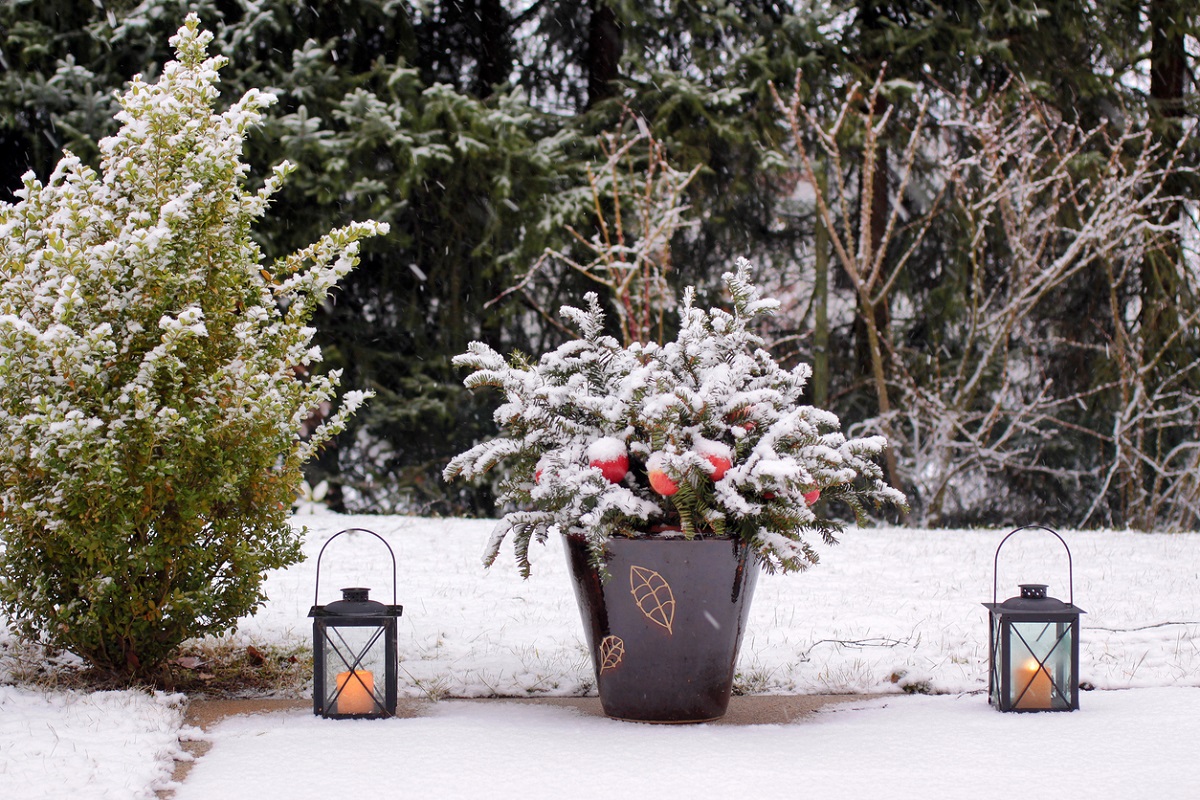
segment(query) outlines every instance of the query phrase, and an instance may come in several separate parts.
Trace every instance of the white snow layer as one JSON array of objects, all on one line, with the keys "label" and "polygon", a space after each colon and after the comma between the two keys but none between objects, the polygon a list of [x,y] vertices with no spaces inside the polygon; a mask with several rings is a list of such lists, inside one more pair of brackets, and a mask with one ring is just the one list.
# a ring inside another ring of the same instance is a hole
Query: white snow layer
[{"label": "white snow layer", "polygon": [[154,798],[154,788],[169,783],[176,758],[185,758],[179,743],[185,698],[181,695],[150,694],[136,691],[82,693],[71,691],[35,691],[0,685],[0,796],[9,800],[41,798],[71,798],[75,800],[94,798]]},{"label": "white snow layer", "polygon": [[1006,800],[1025,797],[1170,800],[1196,797],[1200,763],[1194,756],[1194,739],[1200,732],[1200,688],[1090,693],[1083,711],[1067,714],[999,714],[978,696],[898,697],[838,705],[808,721],[784,725],[718,726],[651,726],[583,716],[572,710],[507,703],[441,702],[427,717],[337,724],[301,712],[233,718],[216,727],[214,749],[199,761],[175,799],[371,797],[520,800],[639,798],[699,798],[924,800],[931,797]]},{"label": "white snow layer", "polygon": [[[850,528],[836,547],[822,548],[822,564],[802,575],[760,577],[736,682],[744,693],[886,693],[786,726],[643,726],[581,716],[567,709],[450,701],[434,704],[424,718],[366,722],[321,720],[301,711],[231,719],[209,733],[215,744],[178,791],[177,798],[301,798],[376,792],[402,797],[605,797],[689,792],[694,796],[829,797],[1024,796],[1195,797],[1200,767],[1191,750],[1200,722],[1200,534],[1063,532],[1073,557],[1073,599],[1066,551],[1051,535],[1033,529],[1010,539],[999,554],[998,600],[1016,594],[1018,582],[1048,582],[1051,594],[1085,608],[1081,638],[1081,679],[1105,691],[1083,692],[1078,714],[1003,715],[986,702],[987,614],[979,603],[992,600],[994,556],[1005,531],[937,531]],[[495,521],[314,515],[296,518],[309,526],[305,563],[270,575],[265,589],[271,600],[234,635],[248,642],[292,644],[309,642],[318,552],[334,533],[359,526],[381,533],[395,551],[400,605],[401,695],[425,698],[585,694],[595,690],[560,541],[533,548],[534,576],[522,582],[508,553],[488,572],[478,562]],[[168,780],[182,723],[179,698],[134,691],[91,693],[38,691],[0,686],[0,798],[148,798]],[[392,602],[391,559],[375,537],[353,532],[332,542],[321,563],[319,602],[336,600],[342,586],[370,586],[373,599]],[[0,634],[0,680],[11,682],[9,657],[12,634]],[[936,697],[905,697],[904,689],[936,692]]]}]

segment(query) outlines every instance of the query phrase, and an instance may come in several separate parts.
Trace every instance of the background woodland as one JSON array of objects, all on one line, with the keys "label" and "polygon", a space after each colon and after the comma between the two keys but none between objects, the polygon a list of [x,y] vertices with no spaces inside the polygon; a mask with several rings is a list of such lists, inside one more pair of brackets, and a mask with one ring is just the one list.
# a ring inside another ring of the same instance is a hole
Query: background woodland
[{"label": "background woodland", "polygon": [[778,360],[813,364],[809,401],[838,412],[852,435],[883,433],[894,443],[884,468],[912,505],[907,521],[932,526],[1024,523],[1178,530],[1200,524],[1200,262],[1196,254],[1198,10],[1187,0],[902,2],[403,0],[200,0],[4,0],[0,5],[0,200],[11,202],[26,170],[45,179],[65,148],[95,164],[99,139],[115,131],[116,94],[139,72],[150,82],[171,55],[167,40],[189,10],[196,10],[230,64],[221,74],[225,103],[256,87],[279,97],[244,154],[260,177],[285,158],[299,165],[256,234],[266,259],[289,253],[350,220],[375,218],[391,230],[363,247],[362,262],[314,319],[327,368],[343,368],[343,388],[373,390],[377,395],[310,469],[309,484],[328,484],[327,503],[345,511],[496,514],[491,492],[440,481],[446,460],[494,432],[487,398],[468,394],[450,360],[477,339],[502,352],[544,353],[564,340],[556,309],[600,286],[615,333],[626,340],[667,335],[676,323],[667,301],[685,284],[717,302],[723,273],[742,255],[757,264],[759,280],[785,304],[765,333]]}]

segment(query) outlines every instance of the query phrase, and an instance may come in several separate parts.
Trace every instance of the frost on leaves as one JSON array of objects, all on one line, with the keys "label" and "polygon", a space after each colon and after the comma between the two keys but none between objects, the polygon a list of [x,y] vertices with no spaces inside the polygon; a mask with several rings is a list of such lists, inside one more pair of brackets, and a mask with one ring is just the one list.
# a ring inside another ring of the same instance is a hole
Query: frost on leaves
[{"label": "frost on leaves", "polygon": [[356,264],[359,240],[385,232],[387,226],[356,222],[273,264],[265,265],[250,232],[292,167],[280,164],[257,193],[243,187],[242,139],[274,98],[252,90],[221,114],[215,112],[217,72],[225,61],[205,52],[212,37],[192,15],[171,41],[178,53],[155,85],[135,77],[121,101],[120,132],[101,143],[101,165],[95,171],[67,153],[44,185],[28,173],[16,203],[0,205],[0,532],[0,606],[25,634],[73,650],[104,670],[145,674],[183,638],[226,630],[262,601],[262,573],[300,559],[297,537],[287,520],[305,459],[342,426],[364,395],[349,394],[339,410],[303,442],[298,431],[313,409],[333,398],[339,375],[314,370],[322,355],[307,323],[332,286]]},{"label": "frost on leaves", "polygon": [[[684,536],[736,536],[754,544],[766,569],[802,569],[816,559],[804,536],[814,532],[831,543],[840,523],[816,513],[804,498],[819,490],[823,499],[843,502],[861,517],[865,502],[903,504],[903,496],[886,484],[875,460],[887,443],[880,438],[846,440],[835,414],[802,403],[809,370],[805,364],[786,371],[772,359],[751,327],[756,317],[775,310],[775,301],[761,297],[746,260],[724,278],[733,301],[731,309],[697,307],[692,289],[683,293],[678,336],[665,344],[635,342],[624,348],[605,332],[604,315],[597,295],[585,295],[585,308],[564,307],[562,314],[580,335],[534,362],[519,353],[509,359],[475,341],[454,363],[472,370],[464,382],[471,389],[493,388],[504,397],[494,416],[503,433],[455,457],[444,470],[444,477],[474,479],[493,469],[503,470],[500,498],[515,507],[490,541],[484,563],[492,563],[505,536],[515,536],[518,565],[528,574],[528,543],[558,533],[584,537],[597,557],[607,537],[640,535],[654,528],[675,530]],[[623,453],[619,469],[595,454],[601,443],[605,452]]]}]

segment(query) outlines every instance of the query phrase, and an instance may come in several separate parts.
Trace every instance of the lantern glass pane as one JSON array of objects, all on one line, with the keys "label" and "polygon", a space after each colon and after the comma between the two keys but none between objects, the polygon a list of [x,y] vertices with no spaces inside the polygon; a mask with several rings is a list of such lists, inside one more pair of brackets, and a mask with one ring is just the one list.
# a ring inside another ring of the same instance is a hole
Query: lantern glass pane
[{"label": "lantern glass pane", "polygon": [[1008,705],[1015,710],[1064,710],[1070,707],[1070,688],[1074,679],[1071,674],[1072,626],[1067,622],[1011,622],[1008,660],[1010,696]]},{"label": "lantern glass pane", "polygon": [[368,714],[385,710],[386,656],[384,628],[375,626],[330,626],[326,628],[325,668],[325,706],[332,714]]},{"label": "lantern glass pane", "polygon": [[1002,706],[1001,697],[1003,683],[1002,678],[1002,631],[1003,627],[999,618],[994,614],[989,616],[992,626],[989,659],[989,667],[991,671],[989,682],[990,694],[990,702],[998,708]]}]

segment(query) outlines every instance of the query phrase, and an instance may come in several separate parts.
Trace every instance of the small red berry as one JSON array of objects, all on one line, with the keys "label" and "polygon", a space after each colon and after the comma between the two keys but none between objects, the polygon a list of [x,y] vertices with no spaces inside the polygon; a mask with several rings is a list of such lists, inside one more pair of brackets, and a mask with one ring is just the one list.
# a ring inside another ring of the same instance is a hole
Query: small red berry
[{"label": "small red berry", "polygon": [[619,440],[612,437],[604,437],[592,443],[588,449],[589,465],[600,470],[606,479],[612,483],[617,483],[624,479],[628,472],[629,462],[625,444]]},{"label": "small red berry", "polygon": [[678,484],[662,469],[663,453],[654,453],[647,462],[647,475],[651,488],[660,495],[667,496],[674,495],[678,490]]},{"label": "small red berry", "polygon": [[732,466],[733,452],[729,446],[721,442],[697,438],[695,446],[695,451],[710,463],[714,467],[711,477],[714,482],[722,479],[725,474]]},{"label": "small red berry", "polygon": [[740,427],[746,434],[754,431],[756,427],[756,422],[750,417],[755,406],[751,405],[736,410],[728,414],[725,419],[731,427]]},{"label": "small red berry", "polygon": [[648,477],[651,488],[659,494],[665,496],[671,496],[678,492],[678,484],[669,477],[666,473],[659,470],[649,470]]},{"label": "small red berry", "polygon": [[714,469],[711,477],[714,482],[722,479],[725,474],[732,465],[731,460],[723,456],[714,454],[709,454],[704,457],[713,465]]}]

